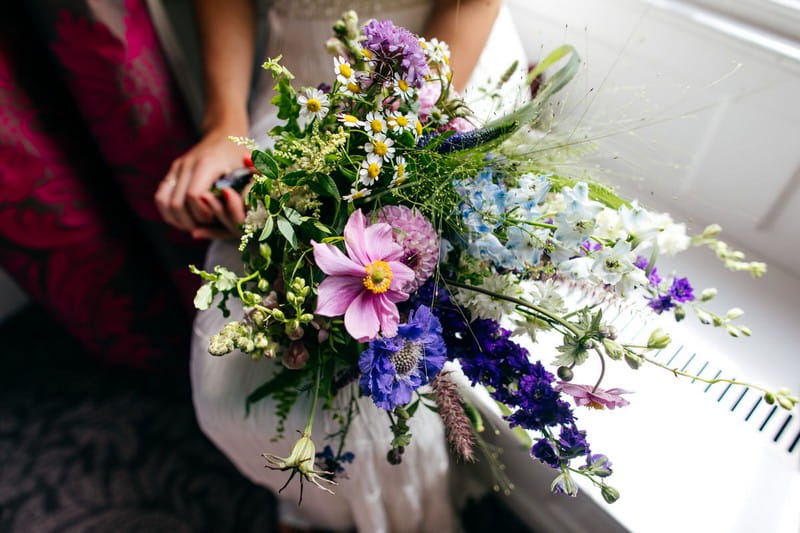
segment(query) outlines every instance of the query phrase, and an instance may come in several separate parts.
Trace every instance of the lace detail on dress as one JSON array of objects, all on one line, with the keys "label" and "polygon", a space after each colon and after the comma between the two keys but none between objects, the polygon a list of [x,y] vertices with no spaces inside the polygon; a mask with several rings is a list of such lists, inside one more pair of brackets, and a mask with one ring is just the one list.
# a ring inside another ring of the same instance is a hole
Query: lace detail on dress
[{"label": "lace detail on dress", "polygon": [[271,10],[281,15],[293,18],[337,18],[344,12],[351,9],[356,11],[362,20],[378,15],[382,12],[388,12],[411,7],[428,4],[431,0],[273,0],[268,3]]}]

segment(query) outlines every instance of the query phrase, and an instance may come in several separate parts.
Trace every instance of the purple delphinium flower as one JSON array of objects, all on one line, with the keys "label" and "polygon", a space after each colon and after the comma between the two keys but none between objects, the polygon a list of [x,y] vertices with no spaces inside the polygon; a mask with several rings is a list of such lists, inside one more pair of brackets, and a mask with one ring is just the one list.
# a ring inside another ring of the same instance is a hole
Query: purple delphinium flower
[{"label": "purple delphinium flower", "polygon": [[531,447],[531,454],[540,461],[554,468],[558,468],[560,464],[560,460],[558,455],[549,440],[544,438],[542,439],[537,439],[537,442]]},{"label": "purple delphinium flower", "polygon": [[669,291],[670,296],[677,302],[683,302],[692,301],[696,298],[693,293],[693,288],[687,278],[679,278],[675,277]]},{"label": "purple delphinium flower", "polygon": [[652,298],[648,299],[648,304],[657,314],[661,314],[662,312],[667,311],[675,307],[675,303],[672,301],[672,297],[668,294],[664,295],[657,295]]},{"label": "purple delphinium flower", "polygon": [[[657,267],[653,267],[653,268],[648,276],[648,280],[651,286],[657,286],[662,280],[658,273]],[[649,261],[645,257],[641,256],[637,256],[636,260],[633,263],[633,265],[642,270],[646,271],[649,265]]]},{"label": "purple delphinium flower", "polygon": [[606,477],[612,474],[612,464],[606,455],[599,454],[587,454],[587,469],[599,477]]},{"label": "purple delphinium flower", "polygon": [[417,37],[407,29],[396,26],[389,20],[380,21],[370,20],[364,27],[363,32],[366,38],[363,42],[364,48],[372,54],[371,60],[375,63],[375,69],[383,81],[393,80],[393,72],[400,72],[401,76],[411,85],[418,88],[422,86],[429,69],[424,52]]},{"label": "purple delphinium flower", "polygon": [[649,262],[644,256],[637,256],[636,260],[632,263],[634,266],[642,270],[646,270],[647,266],[648,266]]},{"label": "purple delphinium flower", "polygon": [[586,440],[586,431],[580,431],[574,424],[570,426],[566,425],[562,427],[558,442],[559,451],[561,456],[565,458],[573,458],[589,454],[589,446]]},{"label": "purple delphinium flower", "polygon": [[358,364],[362,374],[360,382],[363,393],[371,397],[378,407],[389,410],[411,401],[413,391],[429,382],[438,374],[446,360],[446,350],[442,335],[442,327],[438,318],[432,314],[430,308],[421,304],[416,310],[410,311],[407,322],[399,325],[397,335],[390,338],[379,338],[371,341],[368,348],[361,353]]},{"label": "purple delphinium flower", "polygon": [[330,445],[325,445],[324,450],[315,454],[315,464],[317,468],[328,473],[323,476],[333,481],[336,477],[347,477],[343,463],[352,463],[355,458],[355,454],[351,452],[345,452],[338,456],[335,455]]},{"label": "purple delphinium flower", "polygon": [[553,386],[554,376],[545,370],[540,361],[530,365],[527,373],[519,379],[518,388],[516,395],[518,410],[508,417],[511,427],[520,426],[525,429],[542,430],[547,427],[559,425],[574,425],[574,416],[568,403],[561,399],[561,395]]}]

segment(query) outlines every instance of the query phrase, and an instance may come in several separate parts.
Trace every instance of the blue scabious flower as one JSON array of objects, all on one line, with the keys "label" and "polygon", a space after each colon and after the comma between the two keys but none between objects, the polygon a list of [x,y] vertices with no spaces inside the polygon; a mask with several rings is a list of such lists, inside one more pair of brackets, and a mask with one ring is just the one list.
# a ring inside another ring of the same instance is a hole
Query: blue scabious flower
[{"label": "blue scabious flower", "polygon": [[379,338],[370,342],[368,348],[361,353],[359,360],[359,366],[362,376],[360,381],[362,392],[371,397],[377,406],[386,410],[391,410],[398,406],[406,404],[411,401],[413,391],[426,384],[440,372],[446,360],[446,349],[442,334],[442,327],[439,320],[426,305],[422,305],[409,312],[407,323],[398,325],[398,334],[391,338]]},{"label": "blue scabious flower", "polygon": [[366,38],[363,44],[364,48],[370,52],[378,74],[385,80],[393,80],[393,73],[399,71],[407,82],[417,88],[421,87],[429,70],[425,54],[416,36],[408,30],[394,25],[391,20],[378,21],[371,20],[363,27],[363,32]]},{"label": "blue scabious flower", "polygon": [[683,302],[692,301],[696,298],[693,293],[693,288],[687,278],[674,278],[671,286],[669,290],[669,294],[676,302]]}]

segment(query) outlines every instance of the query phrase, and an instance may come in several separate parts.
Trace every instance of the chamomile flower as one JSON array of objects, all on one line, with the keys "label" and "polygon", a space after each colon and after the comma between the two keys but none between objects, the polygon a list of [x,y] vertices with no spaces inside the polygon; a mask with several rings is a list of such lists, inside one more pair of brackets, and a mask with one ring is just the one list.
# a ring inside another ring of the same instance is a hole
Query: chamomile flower
[{"label": "chamomile flower", "polygon": [[339,85],[339,91],[345,95],[352,97],[357,96],[362,93],[362,89],[357,78],[347,82]]},{"label": "chamomile flower", "polygon": [[408,176],[406,168],[406,162],[404,156],[399,156],[395,159],[394,174],[391,182],[389,185],[390,188],[400,185],[408,179]]},{"label": "chamomile flower", "polygon": [[351,64],[344,57],[341,56],[334,58],[334,68],[338,81],[346,86],[349,82],[357,83],[356,73]]},{"label": "chamomile flower", "polygon": [[308,124],[315,119],[320,120],[326,116],[329,110],[330,103],[328,95],[315,88],[305,90],[305,94],[298,97],[298,103],[300,106],[300,118]]},{"label": "chamomile flower", "polygon": [[387,123],[390,130],[394,132],[399,132],[408,131],[413,132],[415,128],[414,124],[418,121],[416,115],[412,113],[404,114],[398,111],[392,111],[387,118]]},{"label": "chamomile flower", "polygon": [[360,120],[355,116],[350,114],[343,113],[339,113],[337,116],[338,121],[344,125],[353,128],[358,128],[364,126],[364,122]]},{"label": "chamomile flower", "polygon": [[385,133],[387,129],[387,124],[385,119],[380,113],[376,112],[369,112],[366,117],[365,129],[368,133],[375,134]]},{"label": "chamomile flower", "polygon": [[360,189],[355,188],[357,187],[352,187],[349,195],[346,195],[341,198],[348,202],[352,202],[358,199],[364,198],[370,195],[372,191],[367,187]]},{"label": "chamomile flower", "polygon": [[402,100],[406,101],[414,97],[414,90],[411,84],[398,73],[394,73],[394,80],[393,93],[402,99]]},{"label": "chamomile flower", "polygon": [[381,158],[381,160],[391,160],[394,156],[395,149],[393,146],[394,142],[391,138],[387,138],[385,134],[378,134],[371,138],[370,141],[363,146],[368,155],[375,155]]},{"label": "chamomile flower", "polygon": [[359,179],[363,185],[370,186],[379,178],[383,163],[383,159],[375,154],[370,153],[362,163],[361,167],[359,170]]}]

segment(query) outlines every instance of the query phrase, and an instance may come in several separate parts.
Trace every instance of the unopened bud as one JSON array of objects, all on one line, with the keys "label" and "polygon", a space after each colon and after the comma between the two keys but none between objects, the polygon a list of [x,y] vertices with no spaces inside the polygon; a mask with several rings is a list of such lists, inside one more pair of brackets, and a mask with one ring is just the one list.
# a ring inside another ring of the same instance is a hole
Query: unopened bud
[{"label": "unopened bud", "polygon": [[686,316],[686,312],[684,307],[678,304],[675,308],[673,313],[676,321],[680,321],[684,319]]},{"label": "unopened bud", "polygon": [[663,349],[667,347],[671,341],[671,337],[664,329],[658,328],[652,332],[649,338],[647,343],[647,347],[651,349]]},{"label": "unopened bud", "polygon": [[557,374],[559,378],[563,381],[568,382],[572,380],[574,376],[573,371],[569,367],[565,366],[560,366],[557,370]]},{"label": "unopened bud", "polygon": [[387,460],[390,464],[394,465],[398,465],[402,463],[402,453],[401,448],[392,448],[387,454]]},{"label": "unopened bud", "polygon": [[731,309],[726,313],[726,318],[730,320],[734,320],[739,318],[740,317],[744,314],[744,311],[740,308],[736,307]]},{"label": "unopened bud", "polygon": [[292,342],[284,352],[282,358],[282,364],[289,369],[295,370],[304,368],[309,358],[309,353],[302,341],[297,340]]},{"label": "unopened bud", "polygon": [[770,405],[773,405],[775,402],[775,395],[771,392],[766,392],[763,397],[765,402]]},{"label": "unopened bud", "polygon": [[258,290],[261,292],[266,292],[269,288],[269,284],[268,280],[262,278],[262,279],[259,280],[258,285]]},{"label": "unopened bud", "polygon": [[284,313],[280,309],[276,308],[271,312],[274,319],[280,321],[284,321],[285,317]]},{"label": "unopened bud", "polygon": [[301,315],[298,319],[301,323],[308,323],[314,320],[314,315],[310,313],[305,313]]},{"label": "unopened bud", "polygon": [[702,236],[706,238],[711,238],[716,236],[722,231],[722,227],[717,224],[711,224],[704,229]]},{"label": "unopened bud", "polygon": [[225,335],[219,334],[214,334],[210,340],[208,350],[211,355],[220,356],[230,353],[234,348],[234,344],[231,338]]},{"label": "unopened bud", "polygon": [[304,328],[298,327],[293,329],[286,329],[286,333],[287,337],[291,340],[298,340],[302,338],[304,334]]},{"label": "unopened bud", "polygon": [[717,289],[715,288],[708,288],[703,290],[700,294],[700,301],[704,301],[702,302],[708,301],[714,298],[717,294]]},{"label": "unopened bud", "polygon": [[630,352],[626,352],[624,356],[625,361],[629,367],[635,370],[640,368],[644,362],[641,357]]},{"label": "unopened bud", "polygon": [[615,502],[619,499],[620,495],[618,491],[612,487],[605,485],[604,484],[601,490],[601,494],[603,498],[606,502],[610,504]]},{"label": "unopened bud", "polygon": [[603,339],[603,343],[607,356],[613,360],[619,360],[625,355],[625,351],[623,347],[618,343],[608,338]]},{"label": "unopened bud", "polygon": [[271,258],[272,252],[271,247],[266,243],[262,243],[259,247],[259,253],[263,259],[265,259],[268,263],[271,262]]}]

